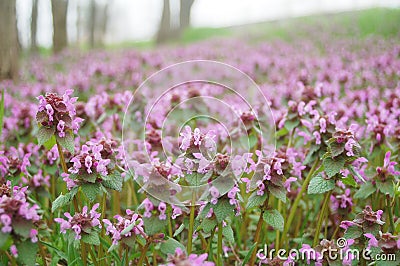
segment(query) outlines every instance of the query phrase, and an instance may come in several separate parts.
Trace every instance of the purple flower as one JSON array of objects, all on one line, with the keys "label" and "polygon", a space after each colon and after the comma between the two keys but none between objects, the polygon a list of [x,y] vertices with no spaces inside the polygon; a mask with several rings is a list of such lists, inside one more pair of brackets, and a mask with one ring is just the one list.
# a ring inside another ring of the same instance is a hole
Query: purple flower
[{"label": "purple flower", "polygon": [[[126,211],[126,215],[123,217],[119,215],[113,216],[117,220],[114,224],[107,219],[103,219],[103,222],[106,226],[106,234],[111,236],[113,241],[113,245],[117,245],[120,240],[124,238],[128,238],[135,235],[141,235],[145,237],[146,235],[143,228],[144,223],[142,219],[139,215],[128,209]],[[124,231],[131,226],[133,227],[128,231],[123,234],[121,233]]]},{"label": "purple flower", "polygon": [[90,230],[96,227],[101,228],[101,225],[99,219],[102,214],[95,212],[99,206],[99,202],[92,207],[92,208],[88,214],[88,207],[84,206],[81,213],[75,213],[73,217],[69,212],[64,213],[64,216],[68,218],[68,221],[61,218],[55,218],[54,221],[60,224],[60,232],[65,234],[67,229],[72,229],[75,233],[75,239],[81,239],[81,235],[90,233]]},{"label": "purple flower", "polygon": [[367,233],[363,235],[369,239],[368,243],[368,247],[366,248],[371,249],[371,247],[378,247],[378,241],[375,237],[375,236],[370,233]]},{"label": "purple flower", "polygon": [[289,192],[291,192],[290,186],[292,182],[294,182],[298,179],[294,177],[290,177],[285,181],[284,186],[287,190]]},{"label": "purple flower", "polygon": [[61,119],[58,123],[57,128],[60,139],[61,138],[65,137],[65,131],[64,133],[65,126],[65,122],[62,120]]},{"label": "purple flower", "polygon": [[10,247],[10,251],[11,253],[14,257],[18,257],[18,251],[15,245],[11,245]]}]

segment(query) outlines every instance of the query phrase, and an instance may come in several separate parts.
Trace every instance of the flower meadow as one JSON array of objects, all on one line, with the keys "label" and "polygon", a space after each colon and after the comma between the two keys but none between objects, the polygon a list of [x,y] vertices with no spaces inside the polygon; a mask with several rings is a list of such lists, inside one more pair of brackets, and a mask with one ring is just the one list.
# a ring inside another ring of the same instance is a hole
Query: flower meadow
[{"label": "flower meadow", "polygon": [[[0,85],[2,96],[0,109],[2,121],[0,155],[0,233],[1,265],[332,265],[399,265],[400,253],[399,149],[400,144],[400,44],[394,40],[371,37],[358,40],[341,36],[330,38],[328,34],[321,33],[313,39],[299,38],[293,42],[275,41],[250,43],[234,39],[211,40],[182,47],[169,47],[152,50],[95,51],[87,52],[67,51],[59,55],[34,59],[25,64],[19,82],[3,81]],[[259,256],[265,245],[270,249],[289,251],[285,256]],[[172,64],[194,59],[221,61],[231,67],[210,61],[196,61],[169,69]],[[343,250],[344,255],[333,258],[323,249]],[[313,251],[302,257],[289,254],[292,249]],[[357,256],[347,250],[368,251],[369,257]],[[393,260],[378,260],[394,253]],[[241,75],[232,75],[234,69]]]}]

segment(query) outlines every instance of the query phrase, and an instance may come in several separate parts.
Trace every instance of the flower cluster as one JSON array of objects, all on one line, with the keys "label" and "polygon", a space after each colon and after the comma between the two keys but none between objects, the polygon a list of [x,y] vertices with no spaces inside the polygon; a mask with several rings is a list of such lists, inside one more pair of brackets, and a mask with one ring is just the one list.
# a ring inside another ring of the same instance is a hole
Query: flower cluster
[{"label": "flower cluster", "polygon": [[64,138],[68,132],[72,131],[76,134],[83,120],[82,118],[76,117],[75,118],[76,112],[74,104],[77,100],[77,97],[70,97],[74,90],[66,90],[62,97],[54,93],[47,93],[45,96],[41,95],[37,98],[39,101],[38,112],[36,116],[36,121],[43,127],[54,130],[60,138]]},{"label": "flower cluster", "polygon": [[143,227],[143,220],[139,215],[128,209],[127,208],[125,217],[119,215],[113,216],[117,221],[113,224],[107,219],[103,219],[103,223],[105,224],[106,228],[106,234],[110,234],[112,238],[113,245],[117,245],[119,241],[123,241],[129,238],[133,237],[137,235],[146,236]]},{"label": "flower cluster", "polygon": [[73,217],[69,212],[64,213],[64,215],[68,220],[60,218],[55,218],[54,221],[60,224],[60,231],[65,234],[67,230],[72,229],[75,233],[75,239],[81,239],[82,236],[91,234],[96,227],[101,228],[100,219],[101,214],[95,211],[99,208],[99,204],[97,202],[88,213],[88,207],[86,206],[82,207],[82,212],[75,213]]}]

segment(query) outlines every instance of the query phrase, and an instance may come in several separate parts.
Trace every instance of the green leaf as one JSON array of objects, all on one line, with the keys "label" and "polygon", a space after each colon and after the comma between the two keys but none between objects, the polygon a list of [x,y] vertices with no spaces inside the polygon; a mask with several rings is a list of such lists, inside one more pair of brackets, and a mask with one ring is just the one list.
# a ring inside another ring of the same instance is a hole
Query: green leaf
[{"label": "green leaf", "polygon": [[185,224],[183,222],[176,231],[175,229],[174,235],[173,233],[173,237],[175,237],[181,233],[185,228]]},{"label": "green leaf", "polygon": [[43,126],[42,125],[39,129],[37,136],[38,142],[39,147],[51,139],[55,132],[55,127],[48,128]]},{"label": "green leaf", "polygon": [[61,194],[53,201],[52,206],[52,212],[53,212],[59,208],[65,206],[71,202],[73,198],[76,194],[78,190],[78,187],[74,187],[73,189],[64,195]]},{"label": "green leaf", "polygon": [[257,246],[258,243],[254,243],[250,248],[245,257],[243,260],[242,264],[240,265],[244,266],[247,265],[248,261],[249,261],[254,250]]},{"label": "green leaf", "polygon": [[263,215],[263,219],[276,230],[283,231],[284,225],[284,220],[282,216],[278,210],[274,209],[272,210],[266,210]]},{"label": "green leaf", "polygon": [[279,199],[284,203],[286,203],[286,189],[283,187],[270,185],[267,187],[269,192],[274,196]]},{"label": "green leaf", "polygon": [[97,195],[101,192],[100,185],[101,184],[95,183],[85,183],[81,185],[81,188],[83,193],[89,200],[89,201],[93,202],[95,199],[96,201]]},{"label": "green leaf", "polygon": [[267,198],[267,193],[265,193],[261,196],[257,195],[257,190],[250,195],[250,196],[246,205],[246,210],[251,209],[255,207],[258,207],[264,204],[264,203]]},{"label": "green leaf", "polygon": [[250,134],[248,137],[249,145],[250,149],[254,147],[257,144],[258,140],[257,136],[254,134]]},{"label": "green leaf", "polygon": [[57,142],[64,148],[68,150],[71,154],[74,154],[75,147],[74,143],[74,139],[72,131],[67,131],[64,133],[66,133],[65,137],[61,138],[60,138],[57,133],[56,138]]},{"label": "green leaf", "polygon": [[332,156],[335,157],[343,153],[344,149],[344,143],[340,143],[340,144],[335,141],[331,143],[330,142],[329,146]]},{"label": "green leaf", "polygon": [[10,238],[10,234],[8,233],[6,234],[0,231],[0,249],[1,251],[3,247],[9,238]]},{"label": "green leaf", "polygon": [[204,219],[201,224],[200,223],[199,229],[202,229],[205,233],[209,233],[210,232],[217,226],[217,222],[216,219]]},{"label": "green leaf", "polygon": [[343,169],[345,164],[345,159],[342,157],[338,157],[334,159],[333,159],[329,157],[324,159],[323,163],[325,171],[328,177],[333,177]]},{"label": "green leaf", "polygon": [[96,231],[92,230],[90,234],[84,234],[86,233],[81,234],[82,237],[82,241],[88,244],[93,245],[100,245],[100,241],[98,233]]},{"label": "green leaf", "polygon": [[386,195],[387,194],[388,194],[392,197],[394,197],[394,186],[392,182],[393,181],[387,180],[386,182],[376,181],[376,185],[380,192]]},{"label": "green leaf", "polygon": [[363,229],[357,226],[351,226],[349,227],[348,227],[344,234],[344,238],[349,239],[356,239],[360,237],[363,233]]},{"label": "green leaf", "polygon": [[184,252],[186,253],[186,247],[176,240],[172,238],[167,238],[169,239],[162,243],[161,243],[160,247],[160,251],[165,254],[175,254],[176,249],[179,248]]},{"label": "green leaf", "polygon": [[342,182],[346,185],[348,185],[356,188],[357,187],[357,183],[356,182],[352,176],[348,176],[346,177],[341,179]]},{"label": "green leaf", "polygon": [[165,220],[161,220],[156,216],[152,215],[154,216],[148,217],[143,217],[144,226],[145,232],[149,235],[154,235],[154,234],[163,232],[166,225],[167,225],[167,221]]},{"label": "green leaf", "polygon": [[116,171],[115,171],[108,175],[108,176],[103,178],[102,184],[104,187],[118,191],[121,191],[122,189],[122,185],[123,181],[120,172]]},{"label": "green leaf", "polygon": [[289,132],[293,130],[294,128],[300,124],[300,123],[299,119],[295,118],[297,119],[287,120],[285,121],[284,126]]},{"label": "green leaf", "polygon": [[56,139],[55,135],[52,135],[50,139],[43,144],[44,147],[48,150],[49,150],[54,147],[55,144],[56,146]]},{"label": "green leaf", "polygon": [[33,266],[35,265],[37,250],[38,252],[38,247],[37,243],[33,243],[29,240],[26,240],[26,241],[18,243],[16,245],[18,252],[18,261],[29,266]]},{"label": "green leaf", "polygon": [[235,242],[234,235],[233,231],[230,225],[226,225],[228,226],[223,227],[222,232],[223,236],[225,237],[228,242],[233,243]]},{"label": "green leaf", "polygon": [[212,205],[213,210],[218,222],[222,222],[225,218],[233,213],[235,206],[230,204],[228,199],[226,199],[220,198],[217,203],[213,207]]},{"label": "green leaf", "polygon": [[361,186],[358,191],[354,194],[354,198],[357,199],[365,199],[373,193],[374,193],[376,188],[373,186],[371,182],[369,182],[362,185]]},{"label": "green leaf", "polygon": [[284,126],[283,128],[276,132],[275,135],[277,137],[279,137],[287,135],[289,132]]},{"label": "green leaf", "polygon": [[331,179],[324,179],[321,175],[317,175],[311,180],[309,185],[308,188],[308,194],[319,194],[324,193],[333,189],[334,189],[335,185],[335,181]]},{"label": "green leaf", "polygon": [[29,221],[23,219],[20,219],[13,221],[13,231],[24,238],[28,238],[30,234],[30,230],[33,228],[33,224]]}]

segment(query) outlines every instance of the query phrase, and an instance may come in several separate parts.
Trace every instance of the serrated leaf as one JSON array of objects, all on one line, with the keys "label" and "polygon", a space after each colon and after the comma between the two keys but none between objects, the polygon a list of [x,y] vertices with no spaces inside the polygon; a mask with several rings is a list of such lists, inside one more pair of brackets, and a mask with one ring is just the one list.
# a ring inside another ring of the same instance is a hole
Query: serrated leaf
[{"label": "serrated leaf", "polygon": [[204,219],[200,225],[199,228],[203,230],[206,233],[208,233],[212,231],[217,225],[217,221],[214,219]]},{"label": "serrated leaf", "polygon": [[41,126],[38,131],[37,137],[38,141],[38,145],[40,146],[42,145],[51,139],[55,132],[55,127],[48,128],[43,126]]},{"label": "serrated leaf", "polygon": [[346,185],[352,186],[353,187],[357,187],[357,183],[356,182],[352,176],[348,176],[346,177],[341,179],[342,182]]},{"label": "serrated leaf", "polygon": [[95,183],[85,183],[81,185],[81,188],[83,193],[89,200],[89,201],[93,202],[95,199],[96,201],[97,195],[101,192],[100,185],[101,184]]},{"label": "serrated leaf", "polygon": [[91,245],[100,245],[100,241],[99,236],[97,232],[92,230],[90,234],[81,234],[82,238],[81,238],[83,242],[84,242]]},{"label": "serrated leaf", "polygon": [[13,231],[24,238],[28,238],[30,234],[30,230],[34,227],[33,226],[32,222],[23,219],[20,219],[13,221]]},{"label": "serrated leaf", "polygon": [[74,139],[72,131],[66,131],[65,137],[61,138],[57,133],[56,138],[57,142],[64,148],[68,150],[71,154],[74,154],[75,147],[74,143]]},{"label": "serrated leaf", "polygon": [[161,220],[157,217],[159,216],[153,216],[149,217],[143,217],[144,226],[145,232],[149,235],[154,235],[154,234],[163,232],[167,224],[167,221],[165,220]]},{"label": "serrated leaf", "polygon": [[267,193],[265,193],[261,196],[257,195],[257,190],[250,195],[250,196],[246,205],[246,210],[263,205],[267,197]]},{"label": "serrated leaf", "polygon": [[118,171],[115,171],[109,175],[105,178],[103,179],[102,184],[104,187],[118,191],[121,191],[122,189],[122,185],[123,181],[121,175]]},{"label": "serrated leaf", "polygon": [[386,195],[387,194],[388,194],[392,197],[394,197],[394,186],[392,182],[392,181],[389,180],[385,182],[378,181],[376,182],[376,186],[380,192]]},{"label": "serrated leaf", "polygon": [[344,234],[344,238],[349,239],[356,239],[360,237],[363,233],[362,228],[361,228],[357,226],[351,226],[347,228]]},{"label": "serrated leaf", "polygon": [[374,193],[376,189],[372,184],[373,183],[369,182],[362,185],[361,186],[358,191],[354,194],[354,198],[357,199],[365,199],[369,196]]},{"label": "serrated leaf", "polygon": [[342,157],[338,157],[334,159],[333,159],[329,157],[324,159],[323,163],[325,171],[328,177],[333,177],[343,169],[345,164],[345,159]]},{"label": "serrated leaf", "polygon": [[52,206],[52,212],[53,212],[57,209],[62,207],[65,206],[71,202],[73,198],[76,194],[78,190],[78,187],[76,187],[64,195],[61,194],[53,201]]},{"label": "serrated leaf", "polygon": [[218,222],[222,222],[225,218],[233,213],[235,206],[231,205],[227,199],[220,198],[217,203],[213,207],[212,205],[213,210]]},{"label": "serrated leaf", "polygon": [[167,255],[168,254],[175,254],[176,249],[179,248],[184,252],[186,253],[186,247],[176,240],[172,238],[169,238],[169,239],[162,243],[161,242],[160,248],[161,252]]},{"label": "serrated leaf", "polygon": [[231,226],[230,225],[226,225],[228,226],[223,227],[222,231],[223,235],[226,239],[228,242],[233,243],[235,242],[234,235],[234,233]]},{"label": "serrated leaf", "polygon": [[18,261],[28,266],[33,266],[35,265],[37,250],[38,252],[38,247],[37,243],[33,243],[29,240],[26,240],[26,241],[18,243],[16,245],[18,252]]},{"label": "serrated leaf", "polygon": [[308,194],[319,194],[324,193],[333,189],[334,189],[335,185],[335,181],[331,179],[324,179],[321,175],[317,175],[312,179],[311,180],[308,187]]},{"label": "serrated leaf", "polygon": [[343,153],[344,149],[344,143],[337,143],[336,141],[334,142],[333,142],[329,144],[329,148],[333,157],[335,157]]},{"label": "serrated leaf", "polygon": [[266,210],[263,215],[263,219],[270,225],[276,229],[280,231],[283,231],[284,225],[284,220],[282,216],[278,210],[274,209],[272,210]]},{"label": "serrated leaf", "polygon": [[269,185],[268,188],[267,186],[269,192],[274,196],[280,200],[284,203],[286,203],[286,189],[283,187]]}]

